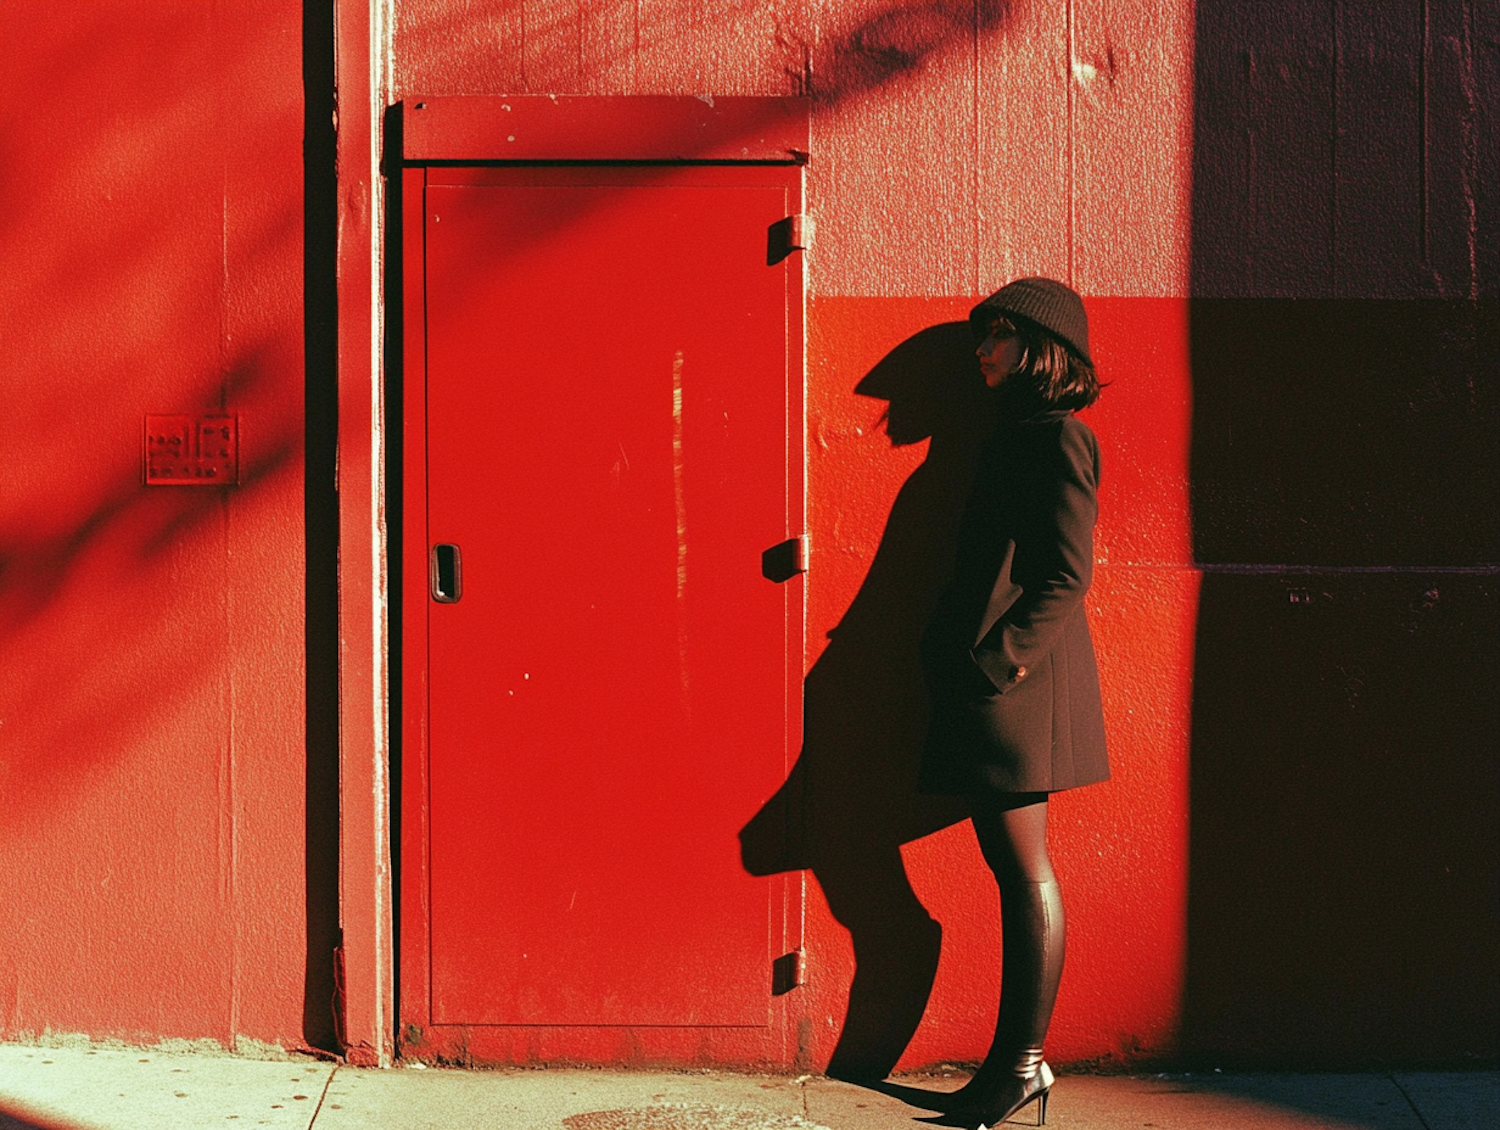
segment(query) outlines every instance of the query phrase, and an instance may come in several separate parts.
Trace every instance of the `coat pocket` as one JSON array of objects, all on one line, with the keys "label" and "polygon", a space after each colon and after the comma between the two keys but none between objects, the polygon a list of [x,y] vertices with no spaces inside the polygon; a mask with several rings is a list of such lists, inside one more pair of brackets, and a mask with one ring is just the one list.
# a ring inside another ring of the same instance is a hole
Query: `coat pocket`
[{"label": "coat pocket", "polygon": [[990,632],[997,623],[1022,595],[1023,589],[1011,580],[1011,570],[1016,548],[1015,541],[1007,541],[1006,549],[991,593],[971,647],[977,647]]}]

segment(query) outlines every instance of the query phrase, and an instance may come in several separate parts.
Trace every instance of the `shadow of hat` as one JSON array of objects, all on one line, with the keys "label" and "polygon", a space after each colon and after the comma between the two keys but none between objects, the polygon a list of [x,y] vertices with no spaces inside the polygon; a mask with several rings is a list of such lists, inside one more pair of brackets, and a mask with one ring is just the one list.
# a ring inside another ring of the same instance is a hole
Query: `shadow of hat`
[{"label": "shadow of hat", "polygon": [[884,417],[885,429],[893,445],[900,446],[920,442],[965,416],[968,401],[973,400],[976,406],[985,386],[978,368],[973,334],[968,322],[948,322],[927,328],[907,339],[882,358],[855,387],[856,394],[889,402]]}]

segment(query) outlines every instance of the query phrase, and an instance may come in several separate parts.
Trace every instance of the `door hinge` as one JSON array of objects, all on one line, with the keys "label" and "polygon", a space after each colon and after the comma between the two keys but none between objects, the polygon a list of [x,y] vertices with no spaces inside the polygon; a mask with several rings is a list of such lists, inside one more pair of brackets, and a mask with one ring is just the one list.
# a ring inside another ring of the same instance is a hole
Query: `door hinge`
[{"label": "door hinge", "polygon": [[808,535],[803,534],[772,546],[762,553],[762,575],[775,583],[782,583],[794,576],[807,571],[810,552],[810,540]]},{"label": "door hinge", "polygon": [[773,265],[782,261],[794,251],[809,249],[815,233],[815,225],[812,217],[804,212],[786,217],[770,226],[768,230],[767,259],[768,265]]},{"label": "door hinge", "polygon": [[803,984],[805,979],[805,953],[800,949],[783,955],[772,962],[772,996],[782,995]]}]

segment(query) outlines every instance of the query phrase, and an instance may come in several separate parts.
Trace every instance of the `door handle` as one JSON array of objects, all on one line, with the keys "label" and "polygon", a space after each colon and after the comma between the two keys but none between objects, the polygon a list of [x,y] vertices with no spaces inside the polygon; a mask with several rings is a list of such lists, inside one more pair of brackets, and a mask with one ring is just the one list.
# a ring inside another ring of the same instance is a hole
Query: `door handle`
[{"label": "door handle", "polygon": [[460,551],[458,545],[445,543],[433,546],[430,564],[430,581],[433,600],[440,603],[456,603],[462,595],[462,571]]}]

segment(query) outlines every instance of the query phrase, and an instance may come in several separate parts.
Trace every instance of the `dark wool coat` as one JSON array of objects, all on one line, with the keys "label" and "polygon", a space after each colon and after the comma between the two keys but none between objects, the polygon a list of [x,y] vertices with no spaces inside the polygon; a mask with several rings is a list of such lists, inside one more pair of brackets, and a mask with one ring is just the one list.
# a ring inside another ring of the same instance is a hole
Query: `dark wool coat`
[{"label": "dark wool coat", "polygon": [[923,638],[923,663],[932,696],[932,718],[922,764],[922,791],[974,796],[995,793],[1056,791],[1102,781],[1109,776],[1097,669],[1082,599],[1091,582],[1099,459],[1097,441],[1088,427],[1067,411],[1043,411],[1020,421],[1001,423],[984,448],[961,524],[954,573]]}]

